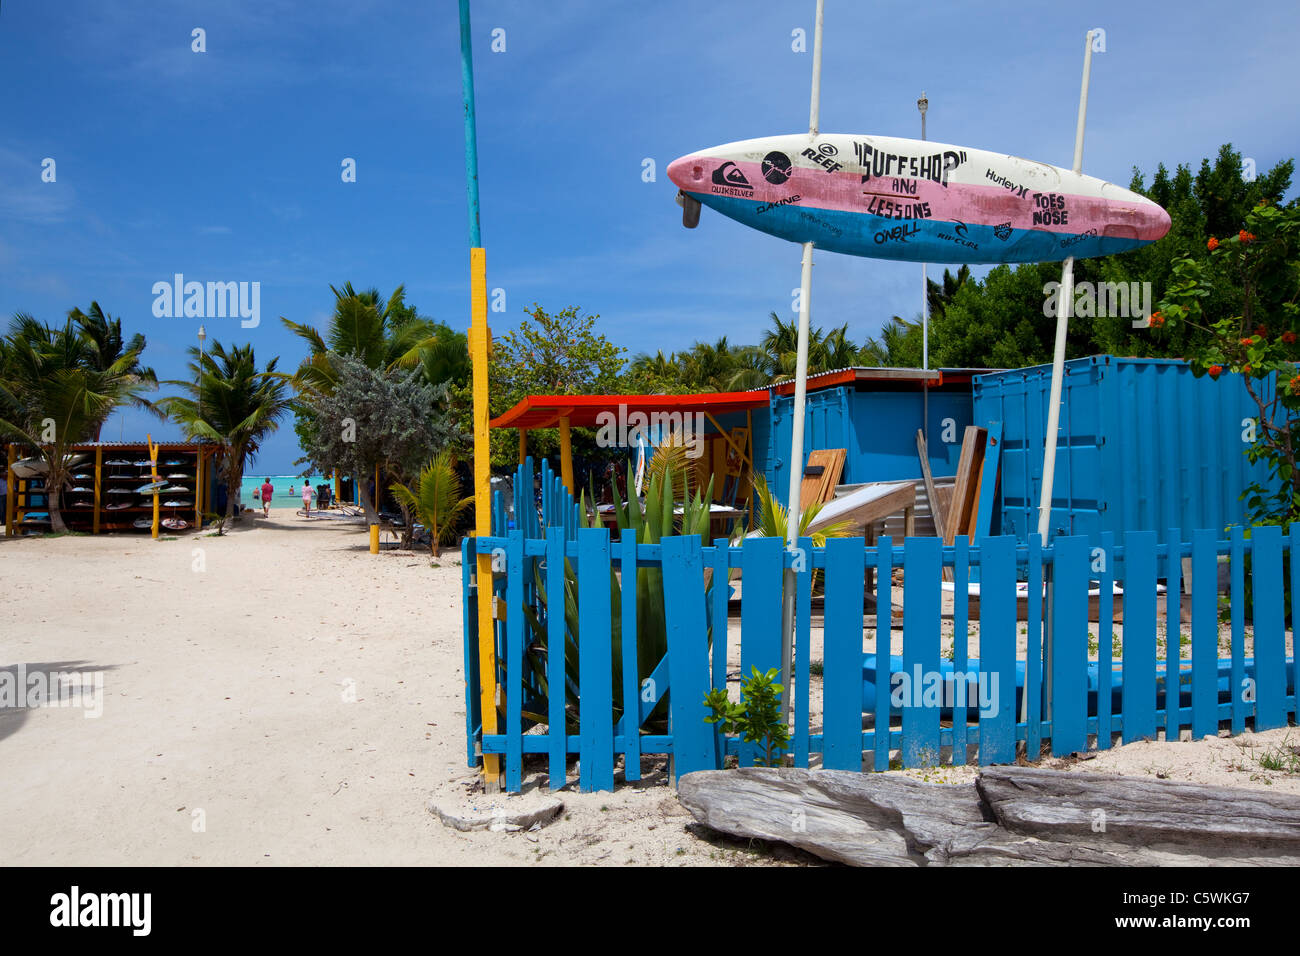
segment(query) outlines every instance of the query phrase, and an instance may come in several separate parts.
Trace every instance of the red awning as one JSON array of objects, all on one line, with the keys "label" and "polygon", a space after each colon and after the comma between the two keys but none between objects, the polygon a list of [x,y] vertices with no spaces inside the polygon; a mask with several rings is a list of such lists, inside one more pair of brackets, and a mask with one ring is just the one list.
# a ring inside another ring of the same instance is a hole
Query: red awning
[{"label": "red awning", "polygon": [[577,427],[595,427],[600,424],[596,417],[603,411],[618,415],[621,407],[624,416],[633,412],[652,413],[671,413],[706,412],[714,416],[769,406],[769,393],[764,390],[756,392],[706,393],[671,395],[530,395],[506,412],[490,421],[490,428],[534,429],[556,427],[562,417],[568,417],[571,425]]}]

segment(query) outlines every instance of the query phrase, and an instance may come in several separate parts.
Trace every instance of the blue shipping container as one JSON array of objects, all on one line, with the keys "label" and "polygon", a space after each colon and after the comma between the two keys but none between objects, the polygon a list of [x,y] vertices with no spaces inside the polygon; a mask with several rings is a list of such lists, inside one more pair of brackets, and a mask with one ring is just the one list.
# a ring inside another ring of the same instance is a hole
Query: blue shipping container
[{"label": "blue shipping container", "polygon": [[[1050,535],[1088,535],[1095,543],[1101,531],[1114,531],[1118,544],[1127,530],[1155,530],[1163,543],[1169,529],[1224,528],[1247,521],[1242,493],[1251,483],[1270,484],[1264,464],[1252,465],[1245,456],[1258,408],[1239,375],[1195,378],[1188,363],[1179,360],[1145,359],[1099,355],[1065,362]],[[974,418],[982,427],[996,421],[1002,423],[1000,506],[1001,533],[1013,534],[1023,541],[1037,528],[1051,367],[1047,365],[977,376],[974,380]],[[1272,381],[1255,381],[1266,397],[1272,394]]]},{"label": "blue shipping container", "polygon": [[[860,382],[807,392],[804,455],[815,449],[846,448],[842,484],[921,478],[915,433],[923,426],[925,397],[920,386],[902,387]],[[972,423],[972,399],[969,383],[929,389],[928,403],[930,468],[935,476],[955,475],[965,427]],[[793,395],[772,394],[768,428],[761,428],[755,415],[755,460],[773,488],[787,488],[793,414]]]}]

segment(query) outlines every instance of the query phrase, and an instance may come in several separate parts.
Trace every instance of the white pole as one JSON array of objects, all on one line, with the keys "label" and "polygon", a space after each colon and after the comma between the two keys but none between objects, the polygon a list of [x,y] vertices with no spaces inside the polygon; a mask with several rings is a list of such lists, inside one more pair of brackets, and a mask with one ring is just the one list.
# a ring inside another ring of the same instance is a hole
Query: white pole
[{"label": "white pole", "polygon": [[[923,336],[923,370],[929,371],[928,344],[928,323],[929,319],[927,265],[923,261],[922,266],[922,314]],[[928,99],[923,89],[921,98],[916,101],[921,118],[921,140],[926,141],[926,115],[928,108]],[[928,425],[928,377],[923,383],[923,412],[922,431],[927,444],[929,440]]]},{"label": "white pole", "polygon": [[[1043,472],[1039,514],[1038,533],[1043,544],[1047,543],[1050,518],[1059,425],[1059,416],[1069,311],[1073,297],[1073,257],[1065,259],[1060,287],[1058,291],[1056,332],[1045,441]],[[1092,49],[1093,32],[1089,31],[1085,38],[1085,57],[1077,123],[1073,169],[1076,173],[1081,171]]]},{"label": "white pole", "polygon": [[[1065,259],[1058,295],[1052,378],[1050,386],[1038,528],[1041,543],[1045,546],[1050,526],[1063,374],[1069,313],[1073,298],[1073,256]],[[1053,690],[1051,677],[1054,637],[1051,624],[1054,599],[1054,565],[1049,568],[1047,580],[1047,600],[1048,608],[1045,646],[1043,716],[1048,720],[1052,718]],[[1079,173],[1081,168],[1092,50],[1092,30],[1085,35],[1085,56],[1076,131],[1073,171]],[[1021,719],[1027,719],[1028,695],[1022,695]],[[1031,590],[1030,600],[1037,599]],[[1028,755],[1031,760],[1039,755]]]},{"label": "white pole", "polygon": [[[813,248],[813,242],[803,243],[801,270],[800,302],[790,463],[786,544],[787,550],[797,546],[801,514],[800,497],[803,472],[803,449]],[[785,689],[782,698],[783,719],[788,716],[795,616],[795,574],[791,568],[784,573],[783,604],[782,661],[781,682]],[[814,52],[809,127],[810,144],[818,133],[824,0],[817,0],[814,39]]]}]

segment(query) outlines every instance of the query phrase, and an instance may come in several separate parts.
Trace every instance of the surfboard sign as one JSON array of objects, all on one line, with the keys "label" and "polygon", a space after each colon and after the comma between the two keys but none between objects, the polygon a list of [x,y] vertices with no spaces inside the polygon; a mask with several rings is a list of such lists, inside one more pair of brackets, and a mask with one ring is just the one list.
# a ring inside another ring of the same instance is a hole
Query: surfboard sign
[{"label": "surfboard sign", "polygon": [[857,256],[915,262],[984,264],[1051,261],[1102,256],[1129,251],[1160,239],[1170,230],[1170,216],[1158,204],[1125,188],[1071,170],[1004,154],[920,140],[864,135],[796,134],[735,142],[689,154],[669,164],[668,176],[681,192],[688,226],[699,213],[695,201],[757,230],[797,243],[813,242],[817,248]]}]

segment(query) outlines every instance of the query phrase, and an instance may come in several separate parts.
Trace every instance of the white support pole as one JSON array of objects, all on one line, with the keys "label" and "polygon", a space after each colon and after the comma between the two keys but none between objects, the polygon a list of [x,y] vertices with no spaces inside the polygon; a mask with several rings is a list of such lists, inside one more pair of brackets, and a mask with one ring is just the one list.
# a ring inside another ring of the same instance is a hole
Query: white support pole
[{"label": "white support pole", "polygon": [[[1059,425],[1059,417],[1069,312],[1073,297],[1073,256],[1065,260],[1057,303],[1057,320],[1052,374],[1045,439],[1043,474],[1040,502],[1038,530],[1042,543],[1046,545],[1049,528]],[[1092,30],[1085,36],[1085,59],[1077,122],[1073,169],[1076,173],[1081,171],[1092,49]]]},{"label": "white support pole", "polygon": [[[797,546],[801,515],[800,498],[803,473],[803,447],[810,310],[813,243],[803,243],[799,319],[791,445],[787,520],[786,547],[791,549]],[[788,568],[783,576],[783,613],[781,682],[785,690],[782,696],[782,719],[788,718],[795,618],[795,573]],[[824,0],[817,0],[814,36],[813,70],[809,125],[810,144],[818,133],[819,119],[821,63]]]},{"label": "white support pole", "polygon": [[[1064,262],[1056,309],[1057,319],[1045,439],[1038,530],[1041,543],[1046,547],[1050,526],[1054,480],[1068,323],[1074,288],[1073,274],[1074,258],[1069,256]],[[1051,677],[1054,636],[1052,628],[1054,597],[1054,564],[1047,571],[1047,609],[1044,646],[1045,651],[1043,701],[1043,719],[1052,720],[1053,687]],[[1085,37],[1085,56],[1076,129],[1073,172],[1081,172],[1092,50],[1093,33],[1089,30]],[[1022,695],[1021,720],[1027,719],[1028,695]],[[1030,582],[1030,600],[1036,600],[1036,582]],[[1029,760],[1037,760],[1038,754],[1027,754]]]}]

